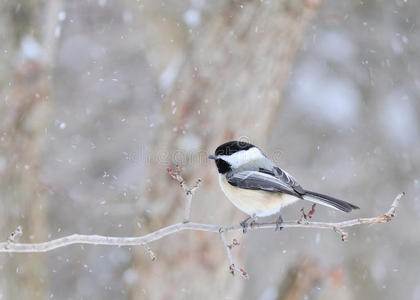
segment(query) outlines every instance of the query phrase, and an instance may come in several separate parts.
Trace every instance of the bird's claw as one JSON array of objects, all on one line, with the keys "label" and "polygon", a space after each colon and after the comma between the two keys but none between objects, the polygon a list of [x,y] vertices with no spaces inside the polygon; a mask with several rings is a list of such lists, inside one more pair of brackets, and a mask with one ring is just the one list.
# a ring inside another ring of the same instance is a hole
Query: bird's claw
[{"label": "bird's claw", "polygon": [[246,234],[248,230],[248,229],[251,225],[252,228],[252,226],[255,222],[255,218],[253,217],[248,217],[248,218],[244,220],[241,223],[240,221],[240,226],[241,226],[243,230],[243,234]]},{"label": "bird's claw", "polygon": [[276,222],[275,232],[280,231],[282,229],[284,228],[282,227],[281,226],[282,222],[283,224],[283,219],[281,215],[280,214]]},{"label": "bird's claw", "polygon": [[243,234],[244,234],[246,233],[249,226],[248,221],[247,223],[248,219],[245,220],[241,222],[240,223],[241,226],[243,230]]}]

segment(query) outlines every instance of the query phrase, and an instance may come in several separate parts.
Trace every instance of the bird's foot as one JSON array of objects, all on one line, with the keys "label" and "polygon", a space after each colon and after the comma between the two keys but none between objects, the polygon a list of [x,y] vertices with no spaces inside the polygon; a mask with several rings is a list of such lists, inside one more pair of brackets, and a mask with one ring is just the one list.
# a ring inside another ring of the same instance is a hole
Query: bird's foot
[{"label": "bird's foot", "polygon": [[282,222],[283,224],[283,219],[281,215],[282,214],[280,214],[276,222],[276,225],[275,232],[280,231],[282,229],[284,228],[282,227],[281,226]]},{"label": "bird's foot", "polygon": [[248,227],[252,226],[255,222],[255,216],[251,216],[247,218],[241,222],[240,223],[241,226],[243,230],[243,234],[247,233],[248,229]]}]

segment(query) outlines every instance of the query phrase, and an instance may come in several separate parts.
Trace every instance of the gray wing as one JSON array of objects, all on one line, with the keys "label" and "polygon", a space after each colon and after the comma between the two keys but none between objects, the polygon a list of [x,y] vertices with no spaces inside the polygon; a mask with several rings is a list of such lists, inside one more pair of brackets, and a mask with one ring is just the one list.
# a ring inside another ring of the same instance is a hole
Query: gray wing
[{"label": "gray wing", "polygon": [[231,185],[246,189],[262,190],[272,192],[281,192],[297,196],[299,197],[299,193],[296,192],[292,185],[280,177],[274,176],[272,172],[264,169],[263,171],[243,171],[235,173],[227,177],[227,180]]},{"label": "gray wing", "polygon": [[274,167],[274,172],[277,174],[274,174],[274,176],[287,184],[289,184],[297,193],[301,195],[305,194],[305,191],[296,180],[295,178],[294,178],[288,173],[277,167]]}]

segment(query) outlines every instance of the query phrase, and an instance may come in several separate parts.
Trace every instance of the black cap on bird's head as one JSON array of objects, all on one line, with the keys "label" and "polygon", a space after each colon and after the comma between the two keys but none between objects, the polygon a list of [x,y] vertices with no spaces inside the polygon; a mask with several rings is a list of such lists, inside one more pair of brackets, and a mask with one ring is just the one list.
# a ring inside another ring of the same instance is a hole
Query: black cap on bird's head
[{"label": "black cap on bird's head", "polygon": [[230,141],[221,145],[216,148],[215,153],[208,156],[209,159],[214,159],[217,167],[220,174],[225,174],[231,170],[231,164],[224,159],[223,160],[223,156],[229,156],[240,151],[245,151],[256,146],[249,143],[241,141]]}]

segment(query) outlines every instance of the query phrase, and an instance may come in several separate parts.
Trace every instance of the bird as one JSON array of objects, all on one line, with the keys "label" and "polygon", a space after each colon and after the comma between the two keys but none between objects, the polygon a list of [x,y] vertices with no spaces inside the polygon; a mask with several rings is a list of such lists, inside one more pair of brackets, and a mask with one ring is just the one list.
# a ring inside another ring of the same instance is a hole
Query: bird
[{"label": "bird", "polygon": [[239,224],[243,227],[243,233],[246,233],[250,224],[255,221],[257,217],[263,217],[278,214],[275,231],[280,231],[283,220],[281,213],[283,208],[300,200],[304,200],[332,208],[347,213],[360,208],[348,202],[326,195],[304,189],[296,180],[293,176],[280,168],[263,153],[261,149],[247,142],[241,141],[229,141],[218,146],[213,154],[209,154],[208,158],[214,160],[218,171],[219,183],[221,189],[225,195],[236,207],[249,216]]}]

